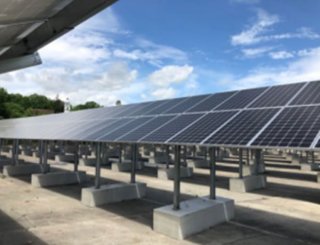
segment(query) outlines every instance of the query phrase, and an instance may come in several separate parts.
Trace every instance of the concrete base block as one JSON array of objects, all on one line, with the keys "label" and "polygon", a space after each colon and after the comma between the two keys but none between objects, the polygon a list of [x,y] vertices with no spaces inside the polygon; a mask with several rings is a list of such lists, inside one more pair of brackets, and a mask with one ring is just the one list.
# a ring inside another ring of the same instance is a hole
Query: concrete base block
[{"label": "concrete base block", "polygon": [[[112,171],[121,172],[126,172],[131,171],[131,161],[125,161],[121,163],[115,162],[113,162],[111,167]],[[136,167],[137,171],[138,170],[142,169],[144,165],[143,164],[142,162],[137,162]]]},{"label": "concrete base block", "polygon": [[[174,179],[174,168],[158,168],[157,173],[157,175],[159,179],[170,180]],[[180,167],[180,177],[183,178],[191,177],[193,174],[193,168],[187,167]]]},{"label": "concrete base block", "polygon": [[86,182],[87,180],[86,172],[80,171],[76,172],[55,172],[44,174],[33,174],[31,180],[31,184],[36,187],[42,187],[59,186],[73,184],[80,184]]},{"label": "concrete base block", "polygon": [[120,202],[125,200],[138,199],[143,198],[146,194],[146,183],[119,183],[115,184],[104,185],[97,189],[93,187],[87,188],[83,188],[81,194],[81,202],[85,205],[90,207],[94,207],[99,206],[104,204]]},{"label": "concrete base block", "polygon": [[253,175],[251,176],[247,176],[241,179],[239,178],[233,178],[229,179],[229,189],[230,191],[239,192],[247,192],[258,189],[262,189],[265,188],[267,183],[265,175]]},{"label": "concrete base block", "polygon": [[318,164],[314,164],[302,163],[301,165],[300,163],[301,170],[304,171],[320,171],[320,165]]},{"label": "concrete base block", "polygon": [[175,239],[183,239],[189,236],[208,229],[220,223],[226,222],[230,220],[234,217],[234,201],[230,199],[219,197],[215,200],[212,200],[207,197],[202,197],[189,200],[180,203],[180,210],[173,210],[173,205],[168,205],[154,210],[153,215],[153,229],[157,232],[161,233]]},{"label": "concrete base block", "polygon": [[203,159],[187,159],[187,166],[193,168],[208,168],[209,166],[209,162],[207,160]]},{"label": "concrete base block", "polygon": [[50,165],[40,166],[42,165],[36,164],[23,164],[21,165],[16,165],[14,166],[10,165],[4,166],[3,170],[3,174],[6,176],[10,176],[14,177],[15,176],[19,176],[30,175],[35,173],[39,173],[43,172],[43,167],[45,172],[51,171],[50,170]]},{"label": "concrete base block", "polygon": [[75,159],[74,155],[55,155],[55,161],[58,162],[63,162],[74,163],[74,159]]},{"label": "concrete base block", "polygon": [[[0,162],[0,168],[2,168],[7,165],[12,165],[13,163],[12,164],[12,159],[8,158],[4,158],[6,159],[1,159]],[[19,164],[24,164],[24,160],[20,159],[18,161]]]},{"label": "concrete base block", "polygon": [[256,165],[243,165],[243,176],[249,176],[257,174],[263,174],[265,171],[265,165],[263,164],[258,164],[258,170]]}]

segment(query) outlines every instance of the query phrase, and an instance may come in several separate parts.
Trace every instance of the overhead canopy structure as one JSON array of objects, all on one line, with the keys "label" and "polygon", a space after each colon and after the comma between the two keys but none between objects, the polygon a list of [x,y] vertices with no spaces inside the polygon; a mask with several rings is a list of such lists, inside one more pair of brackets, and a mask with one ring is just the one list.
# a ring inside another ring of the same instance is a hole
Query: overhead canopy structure
[{"label": "overhead canopy structure", "polygon": [[320,81],[275,86],[187,97],[110,107],[58,114],[0,121],[0,138],[5,139],[61,140],[118,143],[132,143],[155,144],[218,146],[248,148],[291,148],[309,150],[314,150],[320,147]]},{"label": "overhead canopy structure", "polygon": [[6,72],[42,63],[40,57],[36,54],[37,50],[52,41],[71,30],[80,23],[107,7],[117,0],[44,0],[16,0],[4,1],[0,1],[0,73]]}]

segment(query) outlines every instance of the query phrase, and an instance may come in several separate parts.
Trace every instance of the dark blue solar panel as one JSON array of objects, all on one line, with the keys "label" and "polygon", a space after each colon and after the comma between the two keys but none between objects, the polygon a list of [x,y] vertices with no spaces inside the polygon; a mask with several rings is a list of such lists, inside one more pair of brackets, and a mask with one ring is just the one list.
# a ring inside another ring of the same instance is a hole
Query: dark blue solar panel
[{"label": "dark blue solar panel", "polygon": [[145,137],[140,140],[142,142],[156,142],[163,143],[171,137],[173,136],[180,131],[185,128],[193,122],[201,117],[204,114],[202,114],[196,113],[198,114],[187,114],[178,116],[173,120],[164,126],[160,128],[151,134]]},{"label": "dark blue solar panel", "polygon": [[189,112],[201,112],[210,111],[220,104],[235,93],[237,91],[233,91],[231,92],[219,93],[211,95],[211,96],[202,102],[193,107],[186,111]]},{"label": "dark blue solar panel", "polygon": [[111,132],[100,137],[98,139],[102,141],[113,141],[122,136],[125,134],[126,134],[140,126],[151,120],[152,120],[153,117],[140,117],[142,118],[138,118],[134,119],[128,123],[112,131]]},{"label": "dark blue solar panel", "polygon": [[308,107],[299,107],[285,108],[276,118],[257,138],[252,145],[265,146],[294,147],[310,147],[317,134],[319,133],[320,127],[320,106],[310,106]]},{"label": "dark blue solar panel", "polygon": [[291,105],[300,105],[315,104],[319,104],[320,102],[320,81],[316,81],[314,82],[310,82],[302,91],[290,104]]},{"label": "dark blue solar panel", "polygon": [[229,122],[221,129],[204,142],[205,144],[220,145],[246,145],[267,123],[276,113],[280,109],[260,109],[256,110],[247,110],[243,111]]},{"label": "dark blue solar panel", "polygon": [[282,106],[286,105],[293,97],[300,90],[304,84],[305,83],[299,83],[295,84],[285,85],[271,87],[267,92],[263,94],[260,98],[251,105],[248,107],[252,108],[265,107]]},{"label": "dark blue solar panel", "polygon": [[161,114],[171,108],[175,106],[185,100],[187,99],[185,98],[179,98],[175,99],[167,100],[164,104],[163,102],[160,106],[156,107],[153,109],[144,113],[144,115],[156,115]]},{"label": "dark blue solar panel", "polygon": [[240,109],[244,108],[260,95],[262,93],[267,89],[265,88],[256,88],[258,89],[253,89],[243,90],[239,92],[219,106],[216,110],[221,110],[236,109]]},{"label": "dark blue solar panel", "polygon": [[155,130],[169,121],[175,117],[171,115],[172,116],[161,116],[153,118],[153,119],[145,124],[142,125],[128,134],[125,135],[117,139],[117,141],[128,142],[128,141],[132,142],[133,141],[137,141],[141,138],[145,136]]},{"label": "dark blue solar panel", "polygon": [[236,114],[237,111],[229,111],[225,112],[221,112],[209,113],[203,117],[191,126],[179,134],[169,141],[169,142],[174,143],[200,143],[207,137],[216,130],[222,125],[229,119]]},{"label": "dark blue solar panel", "polygon": [[199,96],[193,96],[188,98],[181,103],[180,103],[172,108],[166,111],[165,110],[165,114],[167,114],[182,113],[186,111],[192,107],[196,105],[200,102],[209,97],[211,95],[201,95]]}]

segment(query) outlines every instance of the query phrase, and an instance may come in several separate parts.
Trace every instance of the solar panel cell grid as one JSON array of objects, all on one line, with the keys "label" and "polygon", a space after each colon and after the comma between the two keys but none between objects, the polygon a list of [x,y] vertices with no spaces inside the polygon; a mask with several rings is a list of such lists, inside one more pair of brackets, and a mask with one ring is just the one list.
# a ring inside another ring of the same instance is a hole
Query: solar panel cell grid
[{"label": "solar panel cell grid", "polygon": [[118,128],[103,136],[98,138],[99,140],[106,141],[113,141],[127,133],[135,129],[143,124],[144,124],[152,119],[152,117],[142,117],[140,118],[134,119],[128,123]]},{"label": "solar panel cell grid", "polygon": [[235,114],[236,114],[236,111],[230,111],[228,112],[224,112],[210,113],[205,116],[191,126],[186,130],[182,132],[169,141],[175,143],[199,143],[203,141],[206,137],[216,130]]},{"label": "solar panel cell grid", "polygon": [[183,103],[180,103],[176,106],[164,112],[164,113],[168,114],[173,113],[182,113],[186,111],[192,107],[196,105],[200,102],[206,98],[210,96],[211,95],[202,95],[200,96],[194,96],[190,97],[182,102]]},{"label": "solar panel cell grid", "polygon": [[170,109],[180,103],[187,98],[178,98],[176,99],[168,100],[164,103],[157,107],[143,114],[146,115],[154,115],[161,114],[169,109]]},{"label": "solar panel cell grid", "polygon": [[252,145],[265,146],[271,146],[294,147],[310,147],[314,139],[318,133],[320,129],[320,106],[311,106],[309,107],[301,107],[285,108],[279,115],[262,133],[253,143]]},{"label": "solar panel cell grid", "polygon": [[204,114],[184,114],[186,115],[181,115],[177,117],[173,120],[171,121],[163,127],[160,128],[151,134],[145,137],[140,140],[142,142],[156,142],[163,143],[165,142],[177,133],[183,129],[202,116]]},{"label": "solar panel cell grid", "polygon": [[256,88],[258,89],[253,89],[243,90],[234,95],[233,97],[226,101],[217,108],[216,110],[221,110],[236,109],[240,109],[244,108],[260,95],[262,93],[267,89],[265,88]]},{"label": "solar panel cell grid", "polygon": [[291,105],[300,105],[315,104],[319,104],[320,102],[320,83],[319,81],[317,82],[312,82],[307,85],[302,91],[290,104]]},{"label": "solar panel cell grid", "polygon": [[246,145],[263,127],[276,113],[280,109],[260,109],[258,110],[247,110],[243,111],[228,123],[220,130],[204,142],[206,144],[210,144],[214,145],[217,144],[222,145],[220,144],[227,145]]},{"label": "solar panel cell grid", "polygon": [[147,122],[149,123],[144,124],[131,132],[131,133],[125,135],[117,139],[117,141],[128,141],[132,142],[133,141],[137,141],[144,136],[150,133],[161,126],[162,126],[170,120],[174,118],[174,116],[161,116],[153,118],[151,121]]},{"label": "solar panel cell grid", "polygon": [[234,91],[230,92],[220,93],[212,95],[208,98],[202,102],[193,107],[192,107],[186,112],[201,112],[210,111],[227,99],[235,93],[237,91]]},{"label": "solar panel cell grid", "polygon": [[283,106],[287,104],[293,97],[302,87],[305,83],[300,83],[296,84],[286,85],[276,86],[271,88],[265,93],[256,101],[251,105],[248,107],[253,108],[266,107],[279,106]]}]

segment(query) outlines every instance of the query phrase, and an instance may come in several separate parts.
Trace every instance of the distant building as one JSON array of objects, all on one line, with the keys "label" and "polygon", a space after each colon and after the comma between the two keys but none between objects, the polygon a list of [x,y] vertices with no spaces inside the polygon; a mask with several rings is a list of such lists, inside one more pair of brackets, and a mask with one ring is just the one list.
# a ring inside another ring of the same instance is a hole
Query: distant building
[{"label": "distant building", "polygon": [[71,111],[71,105],[69,100],[68,97],[64,103],[64,112],[66,113]]}]

